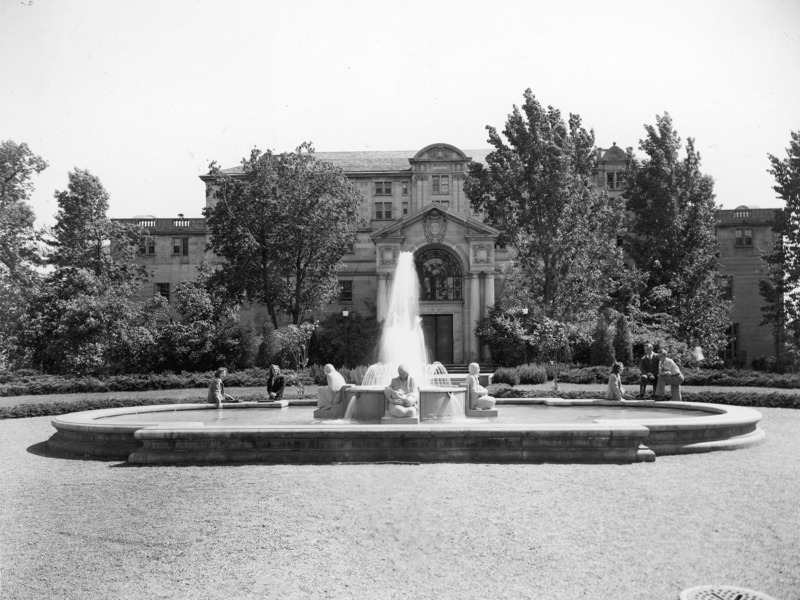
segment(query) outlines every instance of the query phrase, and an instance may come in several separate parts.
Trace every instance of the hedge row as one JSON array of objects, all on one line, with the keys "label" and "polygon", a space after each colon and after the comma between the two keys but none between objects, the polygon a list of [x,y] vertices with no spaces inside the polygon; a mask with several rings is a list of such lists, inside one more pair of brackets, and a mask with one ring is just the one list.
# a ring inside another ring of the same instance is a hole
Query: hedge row
[{"label": "hedge row", "polygon": [[[71,378],[54,375],[32,374],[26,373],[12,378],[6,375],[4,383],[0,383],[0,397],[27,395],[110,392],[121,392],[178,389],[207,388],[214,372],[196,373],[184,372],[175,374],[167,372],[156,374],[128,375],[109,376],[105,378],[87,377]],[[237,372],[229,373],[225,381],[227,387],[258,387],[266,385],[268,374],[266,369],[252,368]],[[298,379],[306,386],[314,382],[305,374],[286,370],[282,372],[288,386],[295,385]]]},{"label": "hedge row", "polygon": [[[684,401],[692,402],[752,407],[800,409],[800,393],[778,393],[774,392],[765,394],[740,392],[682,392],[682,397]],[[575,399],[598,399],[598,392],[579,391],[571,392],[547,390],[522,390],[516,389],[506,384],[493,384],[489,386],[489,394],[496,398],[552,398]]]},{"label": "hedge row", "polygon": [[[514,367],[500,368],[495,372],[493,382],[514,385],[543,383],[552,379],[557,371],[559,382],[578,384],[606,383],[610,372],[610,367],[576,367],[573,365],[527,364]],[[784,389],[800,388],[800,374],[793,373],[779,374],[733,369],[716,370],[712,369],[690,369],[682,371],[686,379],[685,385],[700,386],[769,387]],[[623,369],[622,379],[624,384],[638,384],[640,373],[637,367]]]},{"label": "hedge row", "polygon": [[[104,378],[88,377],[71,378],[28,371],[0,372],[0,397],[29,395],[105,392],[119,392],[178,389],[206,388],[212,376],[211,372],[191,372],[109,376]],[[552,379],[557,371],[559,382],[581,384],[606,383],[610,369],[606,367],[576,367],[572,365],[528,364],[509,368],[499,368],[494,375],[494,382],[512,385],[543,383]],[[800,374],[778,374],[741,370],[685,369],[685,385],[702,386],[771,387],[785,389],[800,389]],[[266,385],[267,371],[260,367],[229,373],[225,384],[230,387],[259,387]],[[295,385],[298,380],[304,385],[312,384],[325,385],[325,376],[320,365],[315,365],[298,372],[283,370],[287,385]],[[360,384],[367,369],[365,365],[349,369],[339,369],[348,383]],[[623,383],[630,385],[638,383],[639,371],[636,367],[623,370]]]}]

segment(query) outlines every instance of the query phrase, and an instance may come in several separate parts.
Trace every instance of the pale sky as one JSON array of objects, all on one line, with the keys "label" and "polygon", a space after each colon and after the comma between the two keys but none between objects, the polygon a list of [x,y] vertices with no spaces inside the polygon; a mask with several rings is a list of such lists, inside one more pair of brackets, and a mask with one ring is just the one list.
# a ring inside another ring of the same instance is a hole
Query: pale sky
[{"label": "pale sky", "polygon": [[704,171],[714,177],[718,203],[729,209],[740,205],[781,206],[773,193],[767,153],[784,156],[792,130],[800,130],[800,4],[799,0],[705,1],[455,1],[228,1],[0,0],[0,138],[26,143],[51,165],[36,180],[33,202],[40,224],[51,224],[57,209],[54,191],[66,189],[68,172],[79,166],[97,175],[111,195],[110,217],[201,215],[205,189],[198,177],[213,159],[226,167],[238,165],[254,146],[284,152],[310,140],[318,151],[375,150],[416,150],[438,141],[465,149],[488,148],[485,125],[501,128],[528,86],[543,104],[581,115],[584,125],[595,130],[597,146],[636,146],[657,114],[669,112],[682,139],[694,136]]}]

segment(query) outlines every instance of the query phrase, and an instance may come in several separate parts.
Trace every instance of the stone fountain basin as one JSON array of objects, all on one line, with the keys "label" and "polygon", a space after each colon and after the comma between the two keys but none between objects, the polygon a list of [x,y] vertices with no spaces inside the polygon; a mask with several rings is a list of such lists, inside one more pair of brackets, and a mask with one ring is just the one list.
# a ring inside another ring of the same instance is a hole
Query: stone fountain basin
[{"label": "stone fountain basin", "polygon": [[[541,463],[545,462],[628,463],[655,460],[655,456],[739,449],[764,442],[765,434],[757,425],[763,416],[750,408],[682,402],[627,402],[624,406],[649,406],[660,411],[674,409],[697,411],[698,416],[627,419],[600,419],[592,423],[517,425],[471,424],[469,419],[444,426],[432,420],[415,426],[362,423],[329,425],[234,427],[219,425],[210,426],[194,421],[164,423],[142,422],[113,423],[107,417],[146,413],[176,413],[187,410],[217,410],[208,404],[169,405],[108,409],[68,414],[51,420],[57,431],[47,442],[50,450],[81,456],[121,460],[137,464],[259,463],[278,464],[306,464],[380,462],[412,462]],[[501,414],[504,404],[541,404],[553,406],[623,406],[619,403],[601,400],[509,399],[497,401]],[[269,410],[255,403],[233,404],[224,410]],[[312,402],[294,403],[307,406],[310,415]]]},{"label": "stone fountain basin", "polygon": [[[345,399],[332,414],[332,418],[342,418],[352,401],[352,418],[361,422],[380,422],[386,411],[384,391],[384,386],[348,386],[345,391]],[[424,421],[435,419],[445,412],[457,417],[465,417],[466,387],[430,387],[422,386],[419,390],[419,397],[418,402],[420,419]]]}]

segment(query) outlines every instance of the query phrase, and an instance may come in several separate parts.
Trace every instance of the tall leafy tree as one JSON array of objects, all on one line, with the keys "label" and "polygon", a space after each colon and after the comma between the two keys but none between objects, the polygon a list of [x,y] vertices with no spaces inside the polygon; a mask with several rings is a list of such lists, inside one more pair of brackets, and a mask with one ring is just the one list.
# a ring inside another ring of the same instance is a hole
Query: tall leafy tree
[{"label": "tall leafy tree", "polygon": [[521,109],[514,105],[501,136],[494,127],[488,126],[489,142],[495,149],[487,156],[487,166],[471,162],[464,186],[465,193],[475,208],[482,210],[488,223],[502,230],[505,238],[515,251],[512,271],[506,274],[507,290],[510,295],[517,295],[544,317],[564,321],[570,321],[592,312],[606,302],[614,286],[612,274],[622,269],[621,251],[617,246],[617,237],[621,230],[623,203],[599,192],[589,185],[595,158],[593,132],[582,127],[580,116],[571,114],[566,123],[559,111],[552,107],[544,108],[528,88]]},{"label": "tall leafy tree", "polygon": [[36,289],[39,277],[35,267],[41,263],[40,248],[41,234],[35,227],[35,214],[29,203],[29,197],[33,189],[32,177],[45,169],[48,165],[42,158],[34,154],[25,143],[18,144],[10,140],[0,142],[0,332],[0,366],[7,363],[22,360],[21,347],[18,340],[22,318],[32,294]]},{"label": "tall leafy tree", "polygon": [[656,116],[656,125],[645,125],[646,137],[640,141],[639,147],[648,157],[640,161],[631,153],[626,177],[627,189],[623,195],[627,201],[627,208],[635,217],[625,244],[628,253],[644,276],[644,286],[642,292],[641,315],[669,328],[674,337],[690,346],[702,345],[711,356],[725,343],[725,331],[729,322],[730,303],[723,300],[718,284],[719,248],[715,233],[716,206],[712,178],[700,171],[700,156],[691,137],[687,141],[685,157],[681,158],[681,141],[669,115]]},{"label": "tall leafy tree", "polygon": [[226,260],[220,277],[232,293],[244,293],[251,300],[262,303],[267,307],[274,327],[278,326],[278,312],[290,315],[294,324],[299,324],[307,311],[323,306],[338,293],[337,272],[348,246],[354,241],[361,195],[338,167],[315,159],[313,146],[304,143],[293,152],[280,154],[254,149],[249,158],[243,160],[241,173],[227,173],[212,162],[211,171],[216,204],[204,210],[211,235],[211,249]]},{"label": "tall leafy tree", "polygon": [[31,303],[26,324],[26,342],[32,350],[34,362],[46,370],[81,374],[145,368],[154,350],[157,334],[153,306],[138,301],[138,293],[146,272],[136,261],[140,232],[113,222],[106,215],[109,197],[98,178],[87,171],[77,169],[69,175],[68,190],[56,192],[59,208],[50,242],[51,250],[49,261],[54,267],[44,280],[40,291]]},{"label": "tall leafy tree", "polygon": [[761,293],[767,302],[763,308],[764,322],[772,324],[776,335],[778,357],[780,357],[780,339],[786,329],[789,334],[787,341],[796,348],[800,348],[800,131],[791,132],[790,145],[787,149],[785,158],[768,155],[772,167],[768,170],[775,178],[774,190],[786,204],[778,215],[773,229],[776,233],[778,240],[769,254],[763,257],[767,264],[768,277],[760,282]]},{"label": "tall leafy tree", "polygon": [[105,277],[117,282],[144,277],[145,273],[135,259],[142,232],[135,228],[115,222],[108,218],[109,195],[99,179],[87,170],[76,169],[68,174],[68,188],[55,194],[59,208],[52,234],[50,262],[58,267],[86,268],[99,277]]}]

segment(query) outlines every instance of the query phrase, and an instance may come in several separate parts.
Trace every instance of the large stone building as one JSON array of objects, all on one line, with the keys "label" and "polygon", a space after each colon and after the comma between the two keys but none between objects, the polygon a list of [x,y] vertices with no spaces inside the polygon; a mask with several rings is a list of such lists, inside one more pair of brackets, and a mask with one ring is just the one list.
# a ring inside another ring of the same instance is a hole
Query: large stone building
[{"label": "large stone building", "polygon": [[[469,161],[484,162],[489,149],[463,151],[446,143],[435,143],[416,152],[317,152],[315,158],[338,165],[363,195],[356,241],[351,251],[343,257],[339,300],[313,316],[319,318],[330,312],[349,311],[384,319],[394,270],[400,251],[413,252],[421,285],[421,312],[427,341],[432,358],[447,364],[490,358],[474,335],[474,326],[502,291],[498,273],[509,257],[507,249],[499,243],[500,232],[484,223],[481,215],[473,209],[463,191],[463,182]],[[771,233],[767,210],[742,212],[721,210],[718,233],[722,247],[724,274],[734,300],[733,322],[738,338],[731,346],[728,359],[741,364],[761,354],[775,354],[769,329],[760,326],[756,248],[763,247]],[[179,217],[170,219],[148,217],[126,220],[146,227],[151,234],[140,255],[154,275],[143,293],[169,296],[179,282],[193,278],[197,266],[206,255],[207,233],[204,219]],[[615,145],[608,149],[599,149],[592,184],[614,196],[621,193],[624,185],[618,173],[626,167],[626,153]],[[251,308],[248,316],[257,323],[267,319],[265,312]],[[213,194],[206,193],[206,203],[214,202]],[[208,187],[211,183],[210,177],[202,176]]]}]

